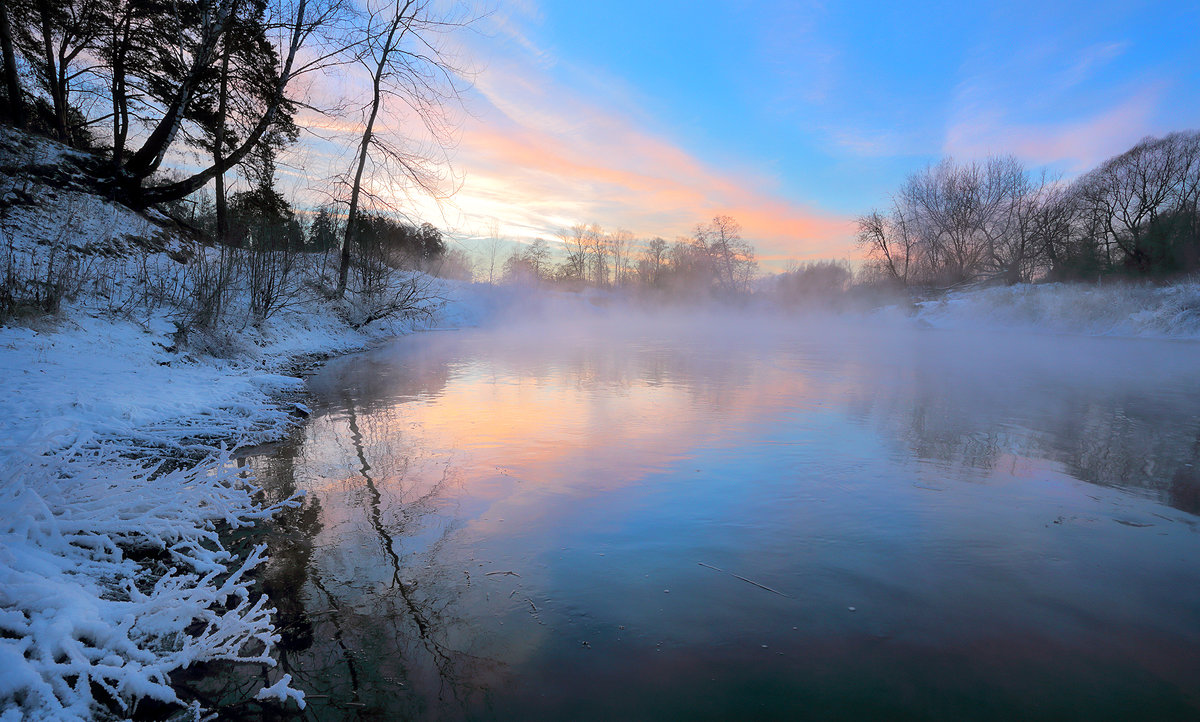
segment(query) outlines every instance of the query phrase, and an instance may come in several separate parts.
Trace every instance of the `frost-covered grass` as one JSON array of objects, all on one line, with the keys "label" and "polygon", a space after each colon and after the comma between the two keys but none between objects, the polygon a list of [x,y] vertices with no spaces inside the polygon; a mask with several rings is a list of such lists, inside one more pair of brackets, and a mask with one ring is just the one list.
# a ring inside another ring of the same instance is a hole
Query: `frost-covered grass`
[{"label": "frost-covered grass", "polygon": [[[334,303],[285,310],[265,322],[227,329],[220,342],[222,357],[179,346],[171,308],[161,307],[144,316],[113,314],[102,298],[88,297],[66,305],[58,317],[23,326],[0,327],[0,719],[86,719],[127,716],[140,698],[179,703],[170,685],[170,672],[207,660],[269,662],[274,641],[270,600],[250,594],[250,573],[262,560],[260,549],[241,559],[226,549],[221,532],[268,518],[274,510],[257,503],[252,482],[230,463],[228,449],[281,436],[295,420],[290,413],[302,381],[285,373],[296,358],[345,352],[416,327],[411,320],[390,320],[353,330]],[[441,326],[465,323],[471,305],[450,301],[429,321]],[[304,702],[282,676],[260,694],[260,699]],[[456,289],[441,283],[438,294],[451,300]]]},{"label": "frost-covered grass", "polygon": [[191,468],[157,474],[153,465],[132,464],[111,447],[73,449],[47,456],[24,455],[6,460],[0,500],[0,670],[0,697],[3,719],[86,719],[127,715],[144,698],[182,704],[169,684],[171,672],[198,662],[225,660],[273,664],[270,654],[278,638],[271,624],[269,599],[251,594],[249,573],[262,561],[262,546],[239,560],[221,543],[220,525],[236,528],[270,516],[276,508],[256,505],[252,489],[223,455]]},{"label": "frost-covered grass", "polygon": [[[239,554],[227,547],[228,531],[269,518],[279,508],[263,506],[251,479],[231,461],[231,449],[280,437],[294,422],[302,381],[289,374],[304,359],[352,351],[377,340],[427,327],[463,326],[479,316],[479,289],[414,273],[392,273],[382,294],[331,301],[310,274],[298,279],[266,319],[251,312],[245,285],[229,284],[218,322],[196,327],[196,259],[209,264],[219,252],[174,235],[162,220],[137,214],[68,185],[71,170],[54,166],[66,152],[40,141],[0,135],[0,155],[30,155],[45,177],[0,176],[0,265],[29,282],[7,287],[39,293],[45,278],[64,283],[53,315],[24,310],[0,328],[0,721],[120,719],[135,715],[139,701],[158,700],[198,718],[203,713],[193,701],[176,698],[170,674],[193,664],[220,660],[271,664],[275,633],[270,599],[252,592],[252,572],[263,560],[261,547]],[[256,694],[264,704],[303,704],[303,693],[290,688],[288,675],[277,675]],[[364,323],[398,295],[416,289],[417,309]],[[4,156],[8,169],[21,167],[21,158]]]},{"label": "frost-covered grass", "polygon": [[988,288],[952,293],[940,299],[918,304],[916,318],[937,327],[956,328],[1001,327],[1055,333],[1195,339],[1200,339],[1200,280],[1191,279],[1166,285],[1157,285],[1113,282],[1100,285],[1061,283]]},{"label": "frost-covered grass", "polygon": [[[344,352],[427,324],[451,326],[469,322],[474,304],[455,299],[472,294],[471,288],[426,278],[442,306],[428,321],[388,319],[355,330],[346,320],[345,308],[331,301],[287,309],[260,323],[234,324],[203,336],[204,345],[221,347],[221,357],[179,344],[177,322],[169,305],[134,313],[114,313],[107,297],[85,296],[65,305],[60,315],[28,325],[0,328],[0,719],[86,719],[127,716],[140,698],[179,703],[170,685],[170,672],[199,662],[228,659],[269,663],[275,637],[269,600],[251,595],[249,573],[263,560],[259,549],[240,559],[224,547],[221,532],[266,519],[275,510],[258,504],[251,481],[231,464],[228,449],[281,436],[295,420],[290,412],[303,381],[285,373],[296,359]],[[282,676],[260,694],[260,699],[304,702]]]}]

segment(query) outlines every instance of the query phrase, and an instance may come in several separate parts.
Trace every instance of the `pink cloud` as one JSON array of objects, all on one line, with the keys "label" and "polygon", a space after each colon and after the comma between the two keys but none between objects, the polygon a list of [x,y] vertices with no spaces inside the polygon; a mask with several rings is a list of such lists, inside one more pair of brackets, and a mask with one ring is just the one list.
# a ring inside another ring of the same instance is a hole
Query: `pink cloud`
[{"label": "pink cloud", "polygon": [[[802,259],[855,256],[849,220],[782,196],[769,175],[715,167],[670,138],[642,111],[638,96],[620,79],[564,66],[527,31],[538,23],[537,7],[519,2],[485,18],[492,25],[479,34],[463,34],[452,52],[479,71],[466,97],[468,106],[453,156],[455,179],[461,176],[461,187],[449,202],[437,202],[381,178],[373,179],[371,191],[396,197],[396,207],[462,235],[480,234],[495,222],[510,239],[553,238],[557,230],[575,223],[598,223],[609,229],[626,229],[643,238],[685,235],[717,214],[731,215],[742,224],[744,238],[754,243],[762,257]],[[363,123],[354,111],[336,118],[305,110],[297,120],[311,133],[308,154],[288,156],[301,174],[317,182],[349,167]],[[418,122],[402,104],[395,103],[378,119],[377,133],[392,133],[406,145],[428,143]],[[338,89],[361,100],[361,77],[349,72]],[[310,97],[325,100],[330,88],[314,87]]]},{"label": "pink cloud", "polygon": [[491,67],[478,87],[487,105],[465,126],[457,156],[466,180],[454,204],[465,217],[490,216],[513,228],[540,229],[539,235],[550,236],[563,224],[596,222],[611,228],[626,228],[641,237],[682,235],[718,214],[732,215],[743,225],[743,235],[765,255],[800,259],[855,256],[850,220],[822,212],[773,192],[771,178],[717,169],[665,137],[638,126],[632,115],[602,106],[537,74],[536,67]]},{"label": "pink cloud", "polygon": [[1093,116],[1058,123],[1013,125],[1005,124],[1003,114],[998,111],[979,112],[957,122],[948,129],[944,150],[949,154],[965,157],[980,157],[990,154],[1011,153],[1033,164],[1065,163],[1071,172],[1081,172],[1127,149],[1147,134],[1147,129],[1151,128],[1164,90],[1160,84],[1144,89]]}]

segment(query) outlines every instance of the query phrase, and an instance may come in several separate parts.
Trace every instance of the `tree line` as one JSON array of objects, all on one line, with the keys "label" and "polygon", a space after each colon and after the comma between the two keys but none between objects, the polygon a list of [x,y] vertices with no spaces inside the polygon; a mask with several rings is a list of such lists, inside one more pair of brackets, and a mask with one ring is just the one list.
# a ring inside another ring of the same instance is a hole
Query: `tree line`
[{"label": "tree line", "polygon": [[949,287],[978,281],[1025,282],[1037,279],[1094,279],[1114,273],[1141,277],[1160,277],[1200,270],[1200,132],[1188,131],[1145,139],[1068,184],[1044,172],[1034,173],[1010,155],[963,163],[947,159],[910,176],[892,198],[889,210],[876,210],[857,219],[858,241],[869,259],[869,267],[879,278],[907,286]]},{"label": "tree line", "polygon": [[[380,244],[378,229],[380,214],[397,212],[393,199],[373,188],[425,193],[441,198],[453,191],[446,150],[452,143],[452,111],[468,74],[442,49],[447,35],[473,22],[460,7],[430,0],[217,0],[5,0],[0,5],[0,44],[3,50],[3,112],[7,123],[90,152],[95,160],[88,170],[98,191],[133,208],[170,206],[206,187],[213,189],[209,234],[222,245],[294,249],[301,239],[294,210],[274,187],[278,153],[298,140],[297,116],[302,109],[335,116],[349,131],[350,166],[331,180],[341,251],[333,294],[343,296],[358,264],[371,264]],[[358,78],[366,97],[331,99],[321,108],[304,93],[320,77],[325,88],[345,85],[348,77]],[[382,120],[403,117],[407,138],[379,132]],[[230,176],[240,177],[249,188],[232,194],[226,186]],[[190,158],[189,170],[167,169],[167,160]]]},{"label": "tree line", "polygon": [[[750,294],[758,266],[753,246],[741,236],[741,227],[731,216],[719,215],[707,223],[698,224],[690,236],[681,236],[671,243],[660,237],[638,239],[628,230],[606,230],[599,224],[576,224],[557,233],[558,251],[547,241],[539,238],[514,251],[502,263],[499,279],[510,283],[549,284],[572,289],[588,287],[656,292],[684,297],[705,296],[728,299]],[[497,247],[488,249],[493,258],[483,260],[493,266]]]}]

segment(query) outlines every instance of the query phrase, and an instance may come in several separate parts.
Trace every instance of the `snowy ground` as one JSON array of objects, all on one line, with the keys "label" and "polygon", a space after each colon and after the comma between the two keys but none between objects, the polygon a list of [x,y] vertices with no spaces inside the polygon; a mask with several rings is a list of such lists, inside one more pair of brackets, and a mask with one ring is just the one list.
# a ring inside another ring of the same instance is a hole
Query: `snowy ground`
[{"label": "snowy ground", "polygon": [[[0,719],[83,719],[133,713],[126,705],[140,697],[176,702],[168,680],[171,670],[212,659],[269,660],[274,637],[268,600],[250,597],[248,572],[261,561],[257,551],[239,560],[224,549],[219,530],[252,523],[271,514],[254,500],[252,480],[243,478],[221,450],[280,436],[295,419],[302,381],[285,373],[298,359],[359,349],[377,339],[415,330],[410,322],[379,323],[354,331],[329,306],[281,313],[261,325],[239,329],[225,359],[174,348],[175,325],[165,310],[139,320],[109,315],[86,303],[67,307],[58,319],[0,331]],[[440,327],[469,323],[471,287],[436,282],[447,302],[432,321]],[[160,461],[190,462],[168,473],[151,473]],[[285,700],[290,693],[279,681],[263,693]]]},{"label": "snowy ground", "polygon": [[[270,664],[275,635],[270,600],[251,593],[252,570],[263,561],[260,548],[236,555],[226,548],[226,531],[264,520],[277,508],[264,506],[252,482],[231,460],[231,449],[279,437],[303,415],[302,380],[291,375],[300,362],[365,347],[376,340],[431,327],[462,326],[478,322],[484,289],[423,276],[395,275],[396,284],[415,280],[434,314],[419,321],[392,318],[353,328],[357,307],[311,295],[255,324],[245,313],[232,313],[214,333],[178,334],[190,290],[181,259],[205,252],[172,233],[162,219],[140,216],[77,188],[69,153],[44,142],[0,135],[0,266],[37,280],[73,253],[75,294],[51,317],[26,316],[0,329],[0,721],[120,719],[136,715],[139,699],[182,704],[181,718],[201,718],[203,711],[171,689],[171,672],[210,660],[239,660]],[[258,693],[261,699],[303,706],[303,696],[279,673]]]},{"label": "snowy ground", "polygon": [[1163,286],[1114,282],[1105,285],[1071,284],[1020,285],[990,288],[950,294],[941,299],[918,304],[915,317],[920,322],[942,328],[995,328],[1018,329],[1049,333],[1188,339],[1200,339],[1200,280],[1194,279]]}]

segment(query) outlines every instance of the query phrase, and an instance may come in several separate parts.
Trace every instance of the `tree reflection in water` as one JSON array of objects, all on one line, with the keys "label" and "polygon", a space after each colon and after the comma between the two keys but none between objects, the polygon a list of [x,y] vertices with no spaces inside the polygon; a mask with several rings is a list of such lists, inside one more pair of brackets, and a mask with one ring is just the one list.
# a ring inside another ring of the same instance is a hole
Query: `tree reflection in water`
[{"label": "tree reflection in water", "polygon": [[[852,414],[903,446],[901,457],[940,464],[966,473],[1019,472],[1021,464],[1053,462],[1074,479],[1102,486],[1136,491],[1191,514],[1200,511],[1200,421],[1195,412],[1200,403],[1200,389],[1194,382],[1198,372],[1185,348],[1167,344],[1166,349],[1178,355],[1156,361],[1159,368],[1131,374],[1127,357],[1147,342],[1112,339],[1017,338],[1006,351],[1000,343],[973,350],[960,336],[932,335],[931,349],[891,366],[853,356],[838,375],[860,379],[848,392]],[[1074,343],[1092,355],[1060,362],[1062,350]],[[878,384],[881,370],[897,374]],[[951,348],[964,342],[968,350]]]},{"label": "tree reflection in water", "polygon": [[[388,719],[433,716],[474,703],[495,663],[459,649],[468,622],[456,616],[455,604],[471,579],[458,561],[446,568],[440,554],[446,538],[455,533],[455,524],[432,519],[444,490],[454,481],[450,458],[432,459],[397,435],[403,424],[392,409],[377,409],[364,416],[347,396],[335,415],[317,416],[289,442],[244,460],[271,499],[288,497],[296,491],[296,479],[322,478],[322,471],[339,467],[354,472],[326,486],[309,489],[301,506],[246,534],[243,544],[267,543],[270,562],[259,572],[259,583],[276,607],[279,667],[250,675],[244,667],[209,665],[181,680],[226,719],[294,718],[299,719]],[[306,691],[307,709],[247,700],[257,686],[277,680],[284,672],[293,675],[293,686]],[[322,498],[338,497],[330,521]],[[329,425],[344,425],[345,433],[330,433]],[[340,449],[325,442],[347,442],[350,449]]]},{"label": "tree reflection in water", "polygon": [[[309,706],[305,716],[315,719],[437,715],[443,708],[462,708],[478,690],[474,682],[491,663],[458,649],[455,637],[466,623],[454,615],[464,572],[449,570],[440,554],[445,540],[457,527],[435,514],[444,491],[454,478],[449,458],[434,458],[402,437],[403,423],[393,408],[377,409],[361,414],[354,399],[344,395],[336,417],[325,417],[331,423],[345,425],[346,432],[331,437],[351,447],[323,461],[354,472],[353,476],[337,480],[335,488],[317,489],[314,496],[334,494],[349,502],[337,511],[342,517],[357,510],[356,516],[336,519],[322,557],[310,565],[308,609],[316,640],[309,648],[285,651],[285,667],[308,694]],[[317,443],[306,459],[319,464],[329,447]]]},{"label": "tree reflection in water", "polygon": [[[315,413],[289,443],[246,462],[274,498],[306,489],[305,504],[252,534],[271,545],[261,582],[278,607],[281,668],[261,671],[258,684],[287,672],[308,695],[307,719],[382,719],[577,715],[581,698],[595,718],[642,710],[743,711],[740,689],[711,679],[771,680],[783,690],[807,684],[814,697],[864,711],[819,678],[857,690],[866,669],[880,690],[899,691],[892,682],[942,689],[964,653],[993,666],[999,711],[1018,710],[1022,689],[1073,698],[1038,672],[1083,651],[1111,666],[1111,677],[1080,662],[1080,684],[1140,694],[1138,683],[1119,686],[1131,663],[1175,639],[1166,656],[1189,648],[1186,633],[1139,637],[1143,618],[1176,619],[1189,594],[1163,594],[1162,579],[1180,575],[1169,555],[1145,556],[1155,543],[1182,550],[1194,546],[1187,517],[1153,520],[1146,496],[1193,515],[1200,507],[1200,371],[1185,347],[1160,356],[1125,342],[1043,339],[962,346],[964,338],[935,333],[908,340],[871,332],[834,338],[790,332],[730,342],[703,332],[608,339],[588,336],[434,335],[331,364],[313,380]],[[203,681],[217,707],[251,682],[232,673]],[[788,594],[762,596],[696,562],[722,567]],[[1149,583],[1152,601],[1102,602],[1105,594]],[[1054,517],[1072,514],[1122,522],[1061,530]],[[222,709],[228,718],[284,714],[256,703]],[[1010,648],[987,641],[996,628],[1036,641]],[[697,701],[709,692],[730,706],[709,708]],[[1154,367],[1140,376],[1128,372],[1134,360]],[[991,685],[990,673],[977,670],[974,684]],[[870,615],[856,600],[878,596]],[[1104,620],[1076,630],[1072,619]],[[1066,364],[1056,348],[1075,349]]]}]

